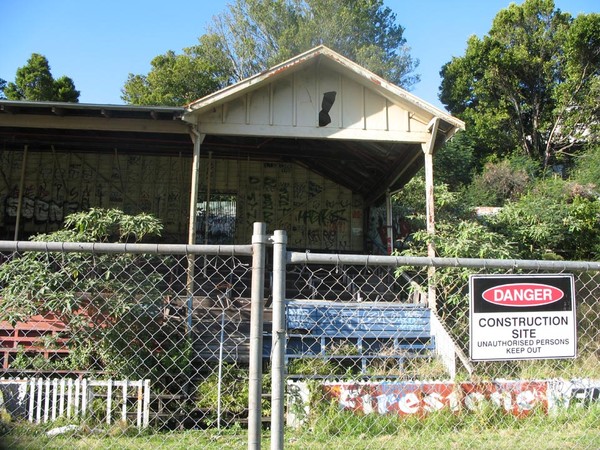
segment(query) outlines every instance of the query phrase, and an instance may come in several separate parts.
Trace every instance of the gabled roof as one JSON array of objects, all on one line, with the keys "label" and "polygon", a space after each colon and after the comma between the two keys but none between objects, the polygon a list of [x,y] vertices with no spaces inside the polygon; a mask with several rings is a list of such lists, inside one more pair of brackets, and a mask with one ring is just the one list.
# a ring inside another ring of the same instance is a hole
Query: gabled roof
[{"label": "gabled roof", "polygon": [[[321,108],[321,94],[337,87],[338,99],[340,91],[344,89],[343,81],[347,80],[355,85],[349,85],[350,95],[356,92],[351,90],[357,85],[367,90],[372,95],[386,99],[389,103],[400,108],[425,125],[436,117],[441,119],[440,129],[444,134],[452,135],[458,129],[464,129],[464,122],[378,76],[325,46],[319,46],[265,71],[190,103],[183,119],[195,124],[199,120],[203,125],[207,124],[205,119],[209,117],[224,105],[230,105],[235,101],[277,85],[281,80],[293,78],[298,72],[314,69],[314,92],[318,96],[312,100],[316,108]],[[298,92],[290,92],[288,107],[298,108]],[[340,137],[338,133],[319,133],[325,137]],[[336,128],[346,128],[343,123],[344,118],[340,118]],[[272,102],[277,100],[276,95],[272,91],[268,93]],[[343,77],[338,83],[331,79],[331,75]],[[295,137],[313,137],[303,134],[301,129]],[[390,137],[379,137],[383,140],[390,140]],[[298,89],[299,82],[291,86]],[[240,130],[241,134],[253,130]],[[254,105],[249,104],[245,106],[251,109]],[[316,120],[314,126],[321,128]],[[273,123],[263,123],[261,125],[273,125]],[[416,139],[407,138],[411,143]],[[268,105],[275,109],[278,105]],[[392,123],[388,130],[394,128]],[[292,123],[296,128],[298,123]],[[213,119],[208,122],[214,123]]]},{"label": "gabled roof", "polygon": [[379,198],[388,190],[396,191],[409,181],[423,164],[423,147],[430,145],[434,118],[438,124],[433,150],[437,149],[459,129],[464,129],[463,122],[324,46],[319,46],[272,68],[193,102],[187,105],[183,119],[197,126],[199,132],[206,135],[202,146],[213,152],[215,158],[237,157],[242,152],[249,158],[293,162],[304,166],[364,196],[369,204]]}]

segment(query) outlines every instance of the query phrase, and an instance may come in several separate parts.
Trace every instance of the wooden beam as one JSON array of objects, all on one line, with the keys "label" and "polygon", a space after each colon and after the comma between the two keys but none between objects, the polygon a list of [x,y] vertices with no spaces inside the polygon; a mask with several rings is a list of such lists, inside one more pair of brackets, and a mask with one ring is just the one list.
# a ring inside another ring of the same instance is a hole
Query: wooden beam
[{"label": "wooden beam", "polygon": [[[423,145],[425,172],[426,196],[426,221],[428,234],[432,237],[435,233],[434,193],[433,166],[433,155],[435,148],[435,143],[439,126],[440,119],[436,117],[432,120],[428,126],[431,132],[430,140]],[[437,294],[435,282],[435,267],[432,266],[428,268],[428,305],[433,312],[437,311],[437,304],[436,300]],[[432,258],[435,257],[435,246],[431,237],[428,244],[428,256]]]},{"label": "wooden beam", "polygon": [[35,115],[23,114],[9,115],[0,115],[0,127],[13,127],[34,128],[57,129],[86,130],[111,131],[134,132],[147,132],[181,134],[188,134],[189,128],[189,124],[176,120],[163,121],[148,119],[118,119],[103,117],[85,117],[63,116]]},{"label": "wooden beam", "polygon": [[218,123],[202,122],[201,126],[204,133],[211,135],[242,136],[252,136],[286,138],[329,139],[352,140],[362,140],[405,143],[423,144],[428,142],[430,135],[427,131],[419,132],[368,130],[348,128],[344,129],[323,127],[281,126],[237,124],[229,123]]}]

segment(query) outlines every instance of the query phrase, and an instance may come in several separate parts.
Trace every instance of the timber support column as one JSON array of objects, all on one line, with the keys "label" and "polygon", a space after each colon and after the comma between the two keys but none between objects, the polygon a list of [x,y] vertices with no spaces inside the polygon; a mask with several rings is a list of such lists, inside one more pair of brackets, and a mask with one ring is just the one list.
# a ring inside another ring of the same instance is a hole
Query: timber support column
[{"label": "timber support column", "polygon": [[[194,146],[191,177],[189,217],[188,238],[188,244],[192,245],[196,244],[197,219],[197,210],[198,188],[200,164],[201,145],[206,135],[199,133],[195,127],[190,131]],[[192,325],[193,300],[195,288],[194,278],[195,272],[195,254],[189,254],[187,258],[188,259],[187,278],[187,324],[188,334],[191,335]]]},{"label": "timber support column", "polygon": [[[435,235],[435,219],[434,196],[433,167],[433,155],[440,119],[436,116],[428,125],[431,134],[429,143],[423,144],[425,174],[426,194],[426,225],[427,233],[431,236],[428,245],[428,257],[435,258],[435,246],[433,242],[433,235]],[[432,311],[436,311],[436,290],[434,278],[435,276],[435,266],[430,266],[428,270],[428,306]]]}]

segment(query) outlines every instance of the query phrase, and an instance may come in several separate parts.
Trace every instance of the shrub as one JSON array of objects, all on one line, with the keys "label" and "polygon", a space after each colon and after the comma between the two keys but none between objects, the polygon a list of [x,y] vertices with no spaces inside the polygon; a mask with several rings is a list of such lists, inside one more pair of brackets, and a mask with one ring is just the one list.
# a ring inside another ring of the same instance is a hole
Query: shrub
[{"label": "shrub", "polygon": [[[0,266],[0,319],[15,324],[20,321],[27,321],[34,315],[54,316],[64,322],[68,329],[68,344],[72,354],[65,360],[53,363],[72,370],[103,369],[113,376],[158,378],[166,371],[178,372],[186,365],[190,350],[183,339],[183,331],[175,328],[162,320],[163,293],[160,288],[161,278],[159,268],[168,263],[168,259],[150,255],[85,253],[71,252],[60,253],[31,251],[14,257]],[[70,215],[65,220],[65,228],[53,233],[34,236],[31,240],[51,242],[137,242],[146,237],[159,235],[163,227],[158,220],[148,214],[128,215],[119,210],[92,209]],[[26,358],[20,358],[19,365],[26,365]]]}]

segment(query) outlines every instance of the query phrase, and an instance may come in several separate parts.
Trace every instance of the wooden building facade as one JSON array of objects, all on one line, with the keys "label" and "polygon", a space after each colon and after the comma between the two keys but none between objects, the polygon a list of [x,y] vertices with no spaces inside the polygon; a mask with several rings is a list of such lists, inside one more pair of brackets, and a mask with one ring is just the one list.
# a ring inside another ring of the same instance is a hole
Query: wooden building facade
[{"label": "wooden building facade", "polygon": [[372,216],[391,194],[399,190],[423,165],[427,167],[434,152],[465,124],[323,46],[315,48],[284,63],[181,108],[0,101],[0,239],[24,239],[33,233],[57,230],[68,213],[90,207],[119,208],[129,213],[149,212],[164,222],[163,242],[182,243],[248,243],[254,221],[266,222],[270,230],[286,229],[290,248],[342,252],[381,252],[381,244],[373,243],[392,228],[389,207],[383,223]]}]

